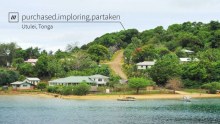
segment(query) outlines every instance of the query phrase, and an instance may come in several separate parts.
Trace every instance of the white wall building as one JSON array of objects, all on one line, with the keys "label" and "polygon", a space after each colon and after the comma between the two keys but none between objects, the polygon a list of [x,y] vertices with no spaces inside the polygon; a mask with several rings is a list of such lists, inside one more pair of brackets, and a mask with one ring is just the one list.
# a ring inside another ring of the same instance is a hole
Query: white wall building
[{"label": "white wall building", "polygon": [[199,59],[197,58],[191,59],[193,58],[178,58],[180,59],[180,63],[184,63],[194,61],[199,61]]},{"label": "white wall building", "polygon": [[28,77],[22,82],[27,82],[32,84],[36,86],[40,81],[40,79],[35,77]]},{"label": "white wall building", "polygon": [[26,82],[13,82],[15,83],[11,83],[13,90],[24,90],[33,89],[34,87],[34,85],[30,83]]},{"label": "white wall building", "polygon": [[144,69],[151,68],[155,63],[155,61],[145,61],[143,62],[137,63],[136,66],[137,64],[137,69],[141,69],[139,70]]},{"label": "white wall building", "polygon": [[54,79],[56,80],[49,81],[49,86],[64,85],[68,86],[69,85],[76,85],[80,83],[84,82],[88,83],[92,85],[106,85],[106,84],[109,80],[108,81],[109,77],[101,75],[93,75],[91,76],[72,76],[64,78]]},{"label": "white wall building", "polygon": [[35,66],[37,61],[39,60],[37,59],[27,59],[29,60],[23,62],[28,63],[29,63],[33,66]]}]

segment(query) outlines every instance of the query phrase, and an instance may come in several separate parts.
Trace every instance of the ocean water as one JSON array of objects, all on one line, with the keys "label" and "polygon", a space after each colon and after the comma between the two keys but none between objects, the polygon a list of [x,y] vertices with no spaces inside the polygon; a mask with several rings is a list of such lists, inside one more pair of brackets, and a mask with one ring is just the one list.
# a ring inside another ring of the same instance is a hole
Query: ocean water
[{"label": "ocean water", "polygon": [[181,100],[147,100],[127,101],[105,100],[68,100],[56,98],[47,98],[24,96],[0,96],[0,124],[209,124],[213,123],[220,124],[220,99],[193,99],[192,102],[188,103]]}]

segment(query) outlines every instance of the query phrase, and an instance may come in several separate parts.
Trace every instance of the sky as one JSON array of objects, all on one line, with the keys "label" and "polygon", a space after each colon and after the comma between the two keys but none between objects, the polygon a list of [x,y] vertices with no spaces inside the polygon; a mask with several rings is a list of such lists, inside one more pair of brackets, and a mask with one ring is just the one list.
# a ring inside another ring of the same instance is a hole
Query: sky
[{"label": "sky", "polygon": [[166,29],[170,25],[176,23],[181,23],[189,21],[194,22],[194,21],[207,23],[212,20],[219,21],[220,17],[220,0],[77,0],[79,1],[73,0],[31,0],[6,0],[2,0],[0,6],[0,43],[4,43],[15,42],[21,47],[25,49],[29,47],[39,47],[48,51],[55,51],[59,49],[65,50],[66,45],[77,42],[78,46],[92,42],[95,38],[100,36],[106,33],[117,32],[123,30],[120,24],[115,23],[113,24],[79,23],[57,24],[53,24],[54,29],[50,30],[25,30],[21,28],[22,23],[8,23],[8,12],[19,12],[19,14],[34,14],[38,13],[43,14],[50,14],[59,13],[66,14],[70,13],[81,14],[105,14],[112,13],[110,14],[120,15],[120,20],[123,24],[126,29],[130,29],[134,28],[142,31],[154,28],[158,26],[162,26]]}]

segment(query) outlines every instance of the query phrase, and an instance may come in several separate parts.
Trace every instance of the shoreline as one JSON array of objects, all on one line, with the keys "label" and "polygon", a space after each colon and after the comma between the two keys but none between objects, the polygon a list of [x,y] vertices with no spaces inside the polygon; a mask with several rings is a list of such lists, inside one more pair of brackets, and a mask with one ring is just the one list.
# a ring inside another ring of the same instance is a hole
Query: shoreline
[{"label": "shoreline", "polygon": [[[105,94],[107,95],[101,95],[89,94],[85,96],[67,95],[68,96],[62,95],[49,93],[43,92],[31,92],[25,93],[18,92],[14,93],[0,93],[0,96],[20,96],[31,96],[35,97],[52,98],[56,98],[74,100],[116,100],[119,98],[130,97],[134,97],[138,100],[156,99],[182,99],[184,95],[185,96],[189,96],[192,98],[220,98],[220,94],[201,94],[197,93],[179,94],[154,94],[136,95],[111,95]],[[56,96],[58,97],[55,97]]]}]

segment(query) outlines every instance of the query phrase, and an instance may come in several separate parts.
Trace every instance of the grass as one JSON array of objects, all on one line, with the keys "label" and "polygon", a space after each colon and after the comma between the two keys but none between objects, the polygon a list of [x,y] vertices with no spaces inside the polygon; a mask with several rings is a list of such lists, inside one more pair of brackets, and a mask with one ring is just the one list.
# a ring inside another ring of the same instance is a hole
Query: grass
[{"label": "grass", "polygon": [[206,90],[202,89],[183,89],[182,91],[190,93],[206,93]]},{"label": "grass", "polygon": [[165,91],[159,90],[154,90],[150,91],[142,90],[139,91],[139,94],[136,94],[136,91],[134,90],[131,90],[127,91],[116,91],[118,92],[115,91],[111,92],[108,94],[101,92],[95,94],[97,95],[140,95],[155,94],[172,94],[172,92],[168,91],[163,90]]}]

